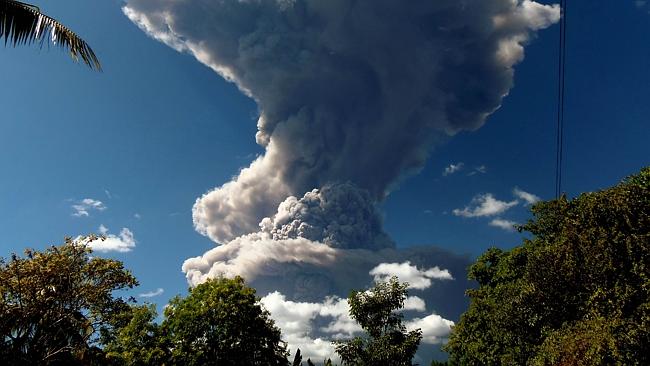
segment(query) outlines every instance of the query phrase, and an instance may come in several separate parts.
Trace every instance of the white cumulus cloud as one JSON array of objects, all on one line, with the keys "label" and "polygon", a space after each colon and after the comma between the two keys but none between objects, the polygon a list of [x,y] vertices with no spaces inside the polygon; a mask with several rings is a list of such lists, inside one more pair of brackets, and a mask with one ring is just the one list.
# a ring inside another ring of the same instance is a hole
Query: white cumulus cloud
[{"label": "white cumulus cloud", "polygon": [[490,193],[475,196],[469,205],[462,209],[454,209],[453,214],[457,216],[468,217],[478,217],[495,216],[500,214],[517,205],[520,202],[516,200],[507,202],[498,200]]},{"label": "white cumulus cloud", "polygon": [[489,224],[491,226],[497,227],[507,231],[515,231],[515,225],[517,225],[517,223],[513,221],[508,220],[499,218],[494,218],[496,219],[491,220]]},{"label": "white cumulus cloud", "polygon": [[447,176],[455,173],[463,169],[464,167],[464,163],[462,162],[458,162],[460,163],[452,164],[451,164],[446,167],[445,168],[442,174],[443,176]]},{"label": "white cumulus cloud", "polygon": [[423,312],[426,310],[426,302],[421,298],[417,296],[408,296],[405,300],[403,310],[409,310]]},{"label": "white cumulus cloud", "polygon": [[123,253],[132,251],[136,245],[136,241],[133,234],[129,228],[122,228],[119,234],[108,234],[108,228],[101,224],[98,230],[103,237],[98,238],[90,241],[86,241],[86,244],[95,251],[102,252],[121,252]]},{"label": "white cumulus cloud", "polygon": [[479,173],[482,174],[486,174],[487,172],[487,167],[484,165],[479,165],[481,166],[474,167],[472,171],[471,171],[466,175],[471,176],[473,176]]},{"label": "white cumulus cloud", "polygon": [[522,190],[517,187],[513,188],[513,193],[517,198],[521,199],[526,202],[526,205],[531,205],[536,203],[542,199],[538,196],[533,194]]},{"label": "white cumulus cloud", "polygon": [[159,296],[163,294],[164,293],[164,289],[162,288],[158,288],[155,290],[146,292],[138,294],[139,297],[146,298],[150,298]]},{"label": "white cumulus cloud", "polygon": [[[286,296],[276,291],[261,298],[261,302],[270,313],[271,317],[282,332],[283,339],[288,342],[288,348],[294,353],[299,348],[303,356],[318,360],[330,358],[334,360],[338,359],[331,341],[339,339],[346,339],[360,334],[364,331],[349,314],[350,309],[347,300],[334,296],[325,298],[322,302],[299,302],[287,300]],[[433,344],[438,344],[443,342],[449,334],[454,322],[446,319],[436,314],[431,314],[423,318],[413,318],[404,323],[409,331],[421,328],[423,335],[422,343]],[[422,312],[426,311],[424,300],[415,296],[409,296],[405,302],[403,310]]]},{"label": "white cumulus cloud", "polygon": [[432,280],[452,280],[453,278],[449,271],[445,269],[441,269],[437,266],[429,269],[419,269],[408,261],[401,263],[382,263],[372,269],[372,270],[368,273],[374,277],[375,282],[384,281],[393,276],[397,276],[400,282],[409,282],[409,288],[416,289],[425,289],[430,287],[432,283]]},{"label": "white cumulus cloud", "polygon": [[[331,332],[342,332],[349,334],[360,330],[347,314],[349,308],[346,300],[332,297],[321,303],[297,302],[287,300],[285,296],[278,292],[273,292],[261,298],[261,302],[270,313],[271,317],[282,332],[283,339],[288,343],[288,348],[294,353],[299,348],[303,356],[319,360],[336,357],[335,351],[330,338]],[[313,323],[317,318],[325,316],[332,319],[326,327],[330,332],[321,332],[320,336],[312,334],[320,329]]]},{"label": "white cumulus cloud", "polygon": [[423,318],[415,318],[405,322],[406,328],[410,331],[418,328],[422,330],[422,343],[429,344],[438,344],[444,342],[448,337],[454,322],[444,318],[436,314],[431,314]]},{"label": "white cumulus cloud", "polygon": [[72,216],[79,217],[88,217],[92,211],[103,211],[107,208],[103,202],[101,201],[90,198],[86,198],[76,202],[71,206],[73,210]]}]

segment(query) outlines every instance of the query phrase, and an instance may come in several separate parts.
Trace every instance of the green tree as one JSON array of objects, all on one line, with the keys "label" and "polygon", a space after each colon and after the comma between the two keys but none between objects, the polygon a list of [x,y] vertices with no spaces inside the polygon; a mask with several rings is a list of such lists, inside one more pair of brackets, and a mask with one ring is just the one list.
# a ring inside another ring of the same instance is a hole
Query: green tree
[{"label": "green tree", "polygon": [[80,60],[92,69],[101,70],[100,62],[88,44],[63,24],[41,12],[37,6],[13,0],[0,0],[0,41],[4,38],[5,44],[9,43],[13,46],[37,43],[42,45],[48,40],[60,48],[68,50],[74,61]]},{"label": "green tree", "polygon": [[129,312],[124,312],[116,322],[116,326],[102,335],[102,342],[105,346],[104,351],[109,364],[114,365],[145,366],[150,365],[162,365],[168,363],[170,355],[169,347],[165,342],[165,338],[160,326],[155,321],[157,314],[154,304],[132,306]]},{"label": "green tree", "polygon": [[269,312],[262,308],[253,288],[246,286],[241,276],[233,279],[222,278],[212,279],[189,290],[189,294],[186,298],[177,297],[171,300],[165,311],[165,319],[162,326],[172,350],[172,360],[174,364],[192,366],[197,365],[288,365],[286,345],[281,339],[280,331],[269,317]]},{"label": "green tree", "polygon": [[402,322],[404,316],[396,311],[403,308],[407,293],[408,283],[399,283],[398,278],[394,277],[388,281],[377,283],[375,287],[367,291],[353,291],[348,299],[350,307],[350,315],[357,321],[367,334],[365,337],[356,337],[350,340],[340,341],[335,342],[335,347],[344,365],[370,366],[374,365],[397,366],[411,365],[411,360],[415,354],[422,336],[421,329],[408,332]]},{"label": "green tree", "polygon": [[113,320],[129,308],[127,301],[120,297],[113,297],[113,291],[134,287],[138,283],[130,272],[124,269],[122,263],[114,260],[90,257],[91,250],[85,245],[68,238],[62,246],[54,246],[42,252],[27,250],[22,258],[14,254],[9,261],[0,258],[0,360],[6,365],[62,365],[89,364],[93,358],[101,356],[101,350],[96,347],[99,330],[112,328]]},{"label": "green tree", "polygon": [[650,281],[650,168],[645,168],[639,174],[626,179],[618,185],[602,191],[583,194],[571,201],[564,197],[532,206],[533,219],[519,229],[532,233],[532,237],[510,251],[491,248],[470,268],[469,277],[477,281],[479,288],[467,291],[472,303],[454,328],[446,349],[455,363],[467,365],[650,365]]}]

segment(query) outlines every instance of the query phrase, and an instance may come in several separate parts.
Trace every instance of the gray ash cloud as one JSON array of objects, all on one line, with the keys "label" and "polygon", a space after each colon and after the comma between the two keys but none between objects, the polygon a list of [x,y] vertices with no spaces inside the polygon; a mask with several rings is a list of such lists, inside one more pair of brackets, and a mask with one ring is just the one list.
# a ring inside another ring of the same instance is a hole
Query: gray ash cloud
[{"label": "gray ash cloud", "polygon": [[193,214],[196,230],[222,244],[240,235],[256,231],[259,220],[273,214],[278,204],[290,195],[297,196],[332,183],[350,182],[368,191],[375,200],[381,200],[403,175],[421,169],[436,141],[445,136],[479,128],[498,107],[513,85],[513,66],[524,57],[523,47],[535,32],[559,20],[559,8],[525,0],[416,0],[407,2],[395,0],[234,0],[212,1],[128,0],[123,11],[137,24],[152,36],[179,50],[193,54],[197,59],[234,83],[258,103],[260,114],[256,139],[267,151],[231,181],[197,199]]},{"label": "gray ash cloud", "polygon": [[331,247],[344,249],[361,248],[377,250],[387,248],[394,247],[394,243],[383,230],[381,217],[368,191],[362,190],[349,183],[327,185],[320,189],[315,189],[307,193],[300,199],[292,196],[286,199],[279,206],[276,214],[272,217],[263,219],[260,224],[261,231],[267,234],[274,240],[301,238],[323,243]]}]

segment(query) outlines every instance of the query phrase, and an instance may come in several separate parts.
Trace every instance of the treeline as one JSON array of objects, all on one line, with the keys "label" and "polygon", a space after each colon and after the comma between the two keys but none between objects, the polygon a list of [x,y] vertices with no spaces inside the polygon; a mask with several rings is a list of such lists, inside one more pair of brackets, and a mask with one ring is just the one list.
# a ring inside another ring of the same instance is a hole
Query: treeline
[{"label": "treeline", "polygon": [[[136,305],[134,299],[115,296],[115,292],[135,287],[138,281],[119,261],[91,256],[91,251],[83,241],[67,239],[63,245],[51,247],[42,252],[27,250],[24,257],[13,255],[8,261],[0,260],[0,365],[188,365],[268,365],[303,365],[299,349],[290,364],[286,343],[281,340],[281,333],[260,303],[254,289],[246,285],[241,277],[212,279],[190,289],[187,297],[175,296],[165,307],[162,322],[157,322],[158,315],[154,304]],[[407,285],[393,278],[367,291],[352,292],[349,299],[352,315],[366,332],[367,336],[334,342],[336,351],[346,365],[409,365],[422,337],[420,330],[407,332],[399,312],[407,296]],[[322,364],[332,366],[331,360],[324,360]],[[306,359],[306,365],[313,365],[312,359]]]},{"label": "treeline", "polygon": [[[431,365],[650,365],[650,177],[650,167],[607,190],[584,194],[572,200],[564,197],[532,206],[533,219],[518,229],[532,234],[521,245],[508,251],[490,247],[469,269],[469,276],[478,286],[468,290],[470,306],[453,330],[445,349],[449,354],[449,362],[432,361]],[[92,256],[89,248],[78,241],[67,239],[64,244],[41,251],[29,250],[23,255],[0,260],[0,364],[8,365],[304,365],[299,349],[291,358],[279,331],[253,290],[240,277],[214,279],[190,289],[187,297],[174,297],[165,308],[161,322],[153,305],[136,305],[134,299],[114,295],[138,285],[136,278],[119,261]],[[365,331],[362,336],[333,343],[343,365],[388,366],[410,365],[422,337],[420,330],[407,332],[400,312],[407,295],[407,285],[394,278],[371,289],[352,292],[348,300],[351,315]],[[330,366],[332,360],[316,360]]]},{"label": "treeline", "polygon": [[533,219],[519,229],[531,233],[531,238],[509,251],[490,248],[469,268],[469,277],[478,283],[478,288],[469,290],[470,306],[453,330],[449,343],[444,347],[450,353],[450,365],[650,365],[650,168],[644,168],[641,172],[606,190],[583,194],[570,201],[565,197],[533,205]]}]

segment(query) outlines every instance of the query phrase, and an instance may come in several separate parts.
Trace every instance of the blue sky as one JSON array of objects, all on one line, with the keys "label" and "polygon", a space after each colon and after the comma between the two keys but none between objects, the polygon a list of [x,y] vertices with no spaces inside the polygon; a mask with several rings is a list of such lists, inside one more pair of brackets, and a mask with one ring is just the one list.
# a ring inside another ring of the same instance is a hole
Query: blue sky
[{"label": "blue sky", "polygon": [[[98,232],[101,224],[116,236],[125,227],[134,234],[136,246],[131,252],[106,254],[125,262],[142,283],[136,294],[164,288],[162,295],[149,299],[163,305],[170,296],[185,292],[188,284],[180,268],[183,261],[215,246],[212,241],[193,230],[192,205],[203,193],[228,181],[264,150],[254,142],[258,109],[254,101],[190,55],[176,51],[146,35],[123,14],[121,1],[62,1],[38,3],[43,11],[65,23],[90,43],[105,69],[99,74],[73,63],[58,49],[27,47],[0,49],[2,116],[0,120],[0,229],[3,233],[0,254],[5,257],[26,247],[40,248],[61,242],[63,237]],[[436,145],[422,170],[403,178],[380,207],[386,231],[400,247],[431,245],[474,257],[493,245],[507,248],[519,244],[522,235],[488,225],[494,217],[462,217],[453,213],[466,207],[476,195],[491,193],[499,201],[512,202],[515,187],[548,200],[554,195],[557,52],[558,25],[542,30],[526,49],[526,59],[515,67],[514,87],[501,106],[478,131],[460,133]],[[650,7],[642,1],[569,2],[564,174],[563,190],[571,196],[612,185],[650,163],[650,102],[650,48],[646,47],[650,29]],[[529,217],[526,204],[520,203],[497,217],[521,223]],[[73,206],[88,198],[102,202],[103,210],[88,209],[88,216],[75,216]],[[445,168],[461,162],[463,168],[445,176]]]}]

